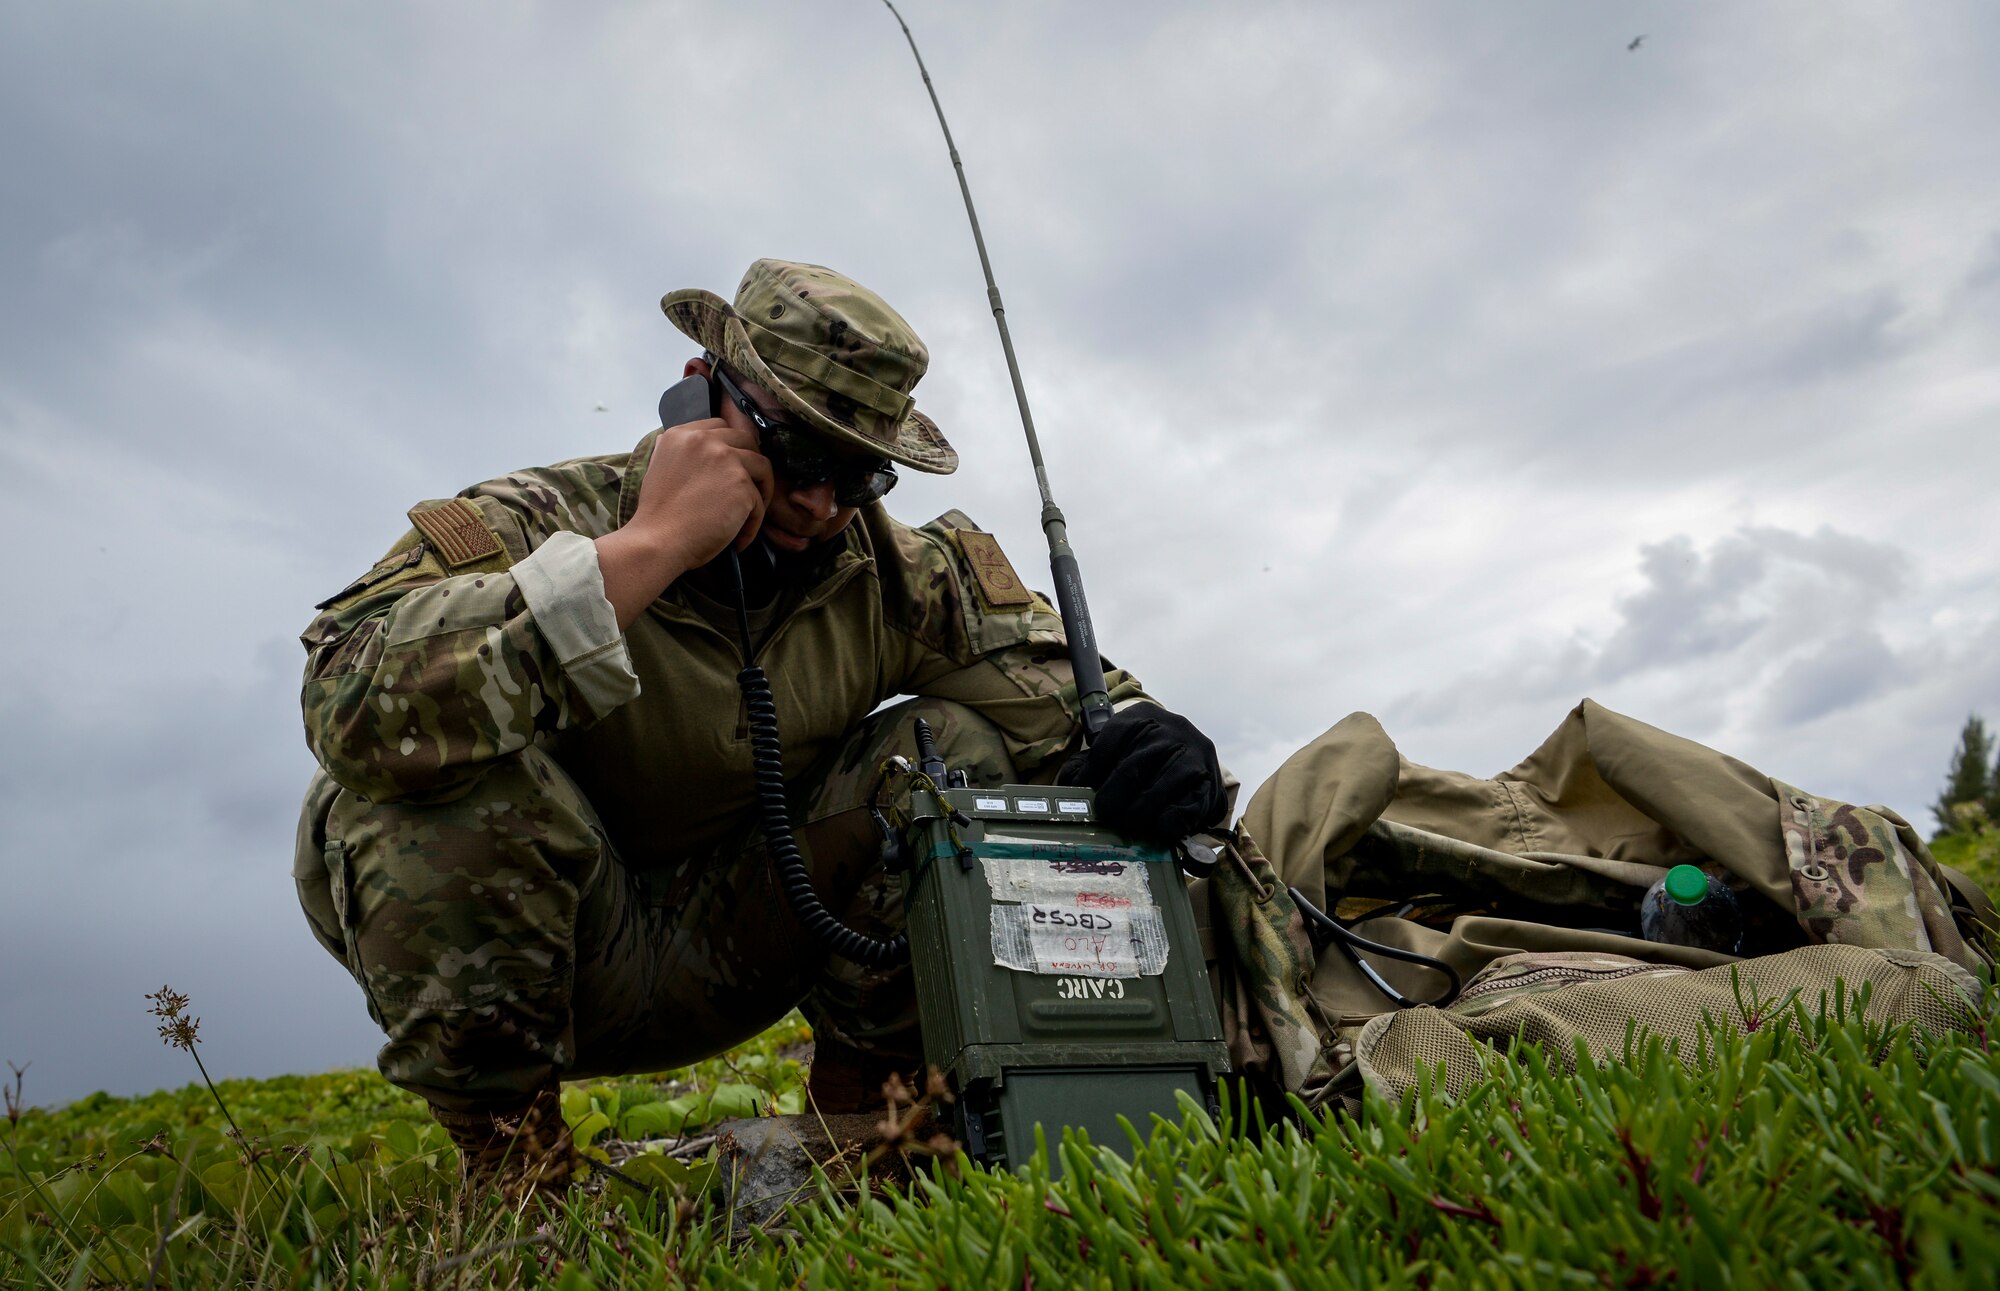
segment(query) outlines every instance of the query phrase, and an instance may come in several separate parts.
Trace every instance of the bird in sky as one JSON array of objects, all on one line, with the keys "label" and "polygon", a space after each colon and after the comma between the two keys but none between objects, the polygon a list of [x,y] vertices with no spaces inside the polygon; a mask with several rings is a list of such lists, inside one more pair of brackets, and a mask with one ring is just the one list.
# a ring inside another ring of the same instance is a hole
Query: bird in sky
[{"label": "bird in sky", "polygon": [[1628,52],[1632,52],[1638,50],[1646,38],[1646,34],[1640,34],[1632,39],[1627,47]]}]

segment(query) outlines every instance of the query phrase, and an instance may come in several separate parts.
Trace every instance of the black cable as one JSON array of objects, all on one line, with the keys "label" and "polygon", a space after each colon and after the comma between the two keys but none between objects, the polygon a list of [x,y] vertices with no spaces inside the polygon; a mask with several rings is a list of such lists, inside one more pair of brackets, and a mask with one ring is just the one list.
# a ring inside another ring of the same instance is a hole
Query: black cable
[{"label": "black cable", "polygon": [[[1400,1008],[1415,1007],[1419,1002],[1441,1007],[1457,996],[1462,988],[1462,978],[1447,962],[1420,953],[1382,944],[1360,935],[1316,907],[1296,887],[1287,889],[1295,904],[1312,924],[1329,935],[1370,982]],[[1443,995],[1432,1001],[1414,1001],[1396,990],[1373,967],[1360,957],[1360,951],[1415,964],[1445,974],[1450,986]]]},{"label": "black cable", "polygon": [[813,887],[790,824],[775,700],[766,673],[754,664],[746,591],[736,550],[728,548],[746,667],[736,676],[747,710],[759,813],[774,871],[790,907],[809,933],[835,955],[869,967],[890,967],[909,961],[909,944],[906,932],[887,940],[872,938],[845,925],[825,907]]}]

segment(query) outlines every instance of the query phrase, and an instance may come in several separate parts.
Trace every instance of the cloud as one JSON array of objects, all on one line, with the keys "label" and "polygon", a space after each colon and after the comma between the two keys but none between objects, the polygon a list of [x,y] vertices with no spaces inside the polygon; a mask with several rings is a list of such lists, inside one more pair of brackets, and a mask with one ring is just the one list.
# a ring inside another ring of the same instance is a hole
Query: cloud
[{"label": "cloud", "polygon": [[1763,581],[1765,554],[1756,545],[1741,541],[1725,543],[1708,557],[1699,556],[1690,538],[1681,535],[1642,549],[1641,570],[1648,586],[1619,602],[1620,625],[1599,654],[1593,672],[1609,682],[1638,669],[1697,659],[1733,649],[1757,633],[1765,621],[1744,603],[1744,593]]},{"label": "cloud", "polygon": [[1834,623],[1842,634],[1852,630],[1857,608],[1863,622],[1882,612],[1899,592],[1908,556],[1893,547],[1856,538],[1824,526],[1809,536],[1770,527],[1749,528],[1724,538],[1703,555],[1685,534],[1641,548],[1642,590],[1618,599],[1618,625],[1598,654],[1593,671],[1596,680],[1607,684],[1639,670],[1697,663],[1756,642],[1758,650],[1784,649],[1787,639],[1813,638],[1780,616],[1803,613],[1814,623]]},{"label": "cloud", "polygon": [[1779,728],[1846,711],[1894,686],[1907,675],[1907,668],[1877,632],[1866,630],[1853,634],[1846,633],[1817,645],[1810,652],[1786,662],[1771,678],[1766,707],[1770,722]]},{"label": "cloud", "polygon": [[[1556,715],[1585,695],[1644,720],[1748,758],[1795,782],[1814,780],[1858,799],[1899,803],[1912,812],[1948,749],[1954,713],[2000,700],[2000,667],[1985,652],[2000,633],[2000,618],[1983,592],[1952,596],[1915,578],[1907,551],[1826,527],[1807,533],[1763,526],[1738,530],[1702,545],[1685,534],[1639,546],[1636,590],[1611,597],[1607,614],[1572,621],[1566,638],[1508,633],[1497,662],[1443,677],[1399,696],[1382,710],[1392,735],[1404,727],[1424,740],[1448,733],[1483,756],[1465,769],[1492,770],[1510,764],[1501,741],[1471,732],[1518,731],[1515,757],[1533,748],[1531,719],[1552,729]],[[1938,603],[1941,596],[1957,607],[1943,631],[1911,617],[1912,601]]]},{"label": "cloud", "polygon": [[1976,261],[1965,277],[1965,286],[1968,291],[1983,291],[2000,282],[2000,230],[1995,230],[1987,236]]},{"label": "cloud", "polygon": [[1613,598],[1610,630],[1593,645],[1593,624],[1573,623],[1571,641],[1559,650],[1540,639],[1515,647],[1522,657],[1500,670],[1486,671],[1399,700],[1405,711],[1423,721],[1443,721],[1516,675],[1512,688],[1547,694],[1556,682],[1581,690],[1668,684],[1677,678],[1712,687],[1719,678],[1754,687],[1779,677],[1783,698],[1768,714],[1784,725],[1804,718],[1812,701],[1837,707],[1852,704],[1894,670],[1893,655],[1878,629],[1896,620],[1908,556],[1896,548],[1823,527],[1810,535],[1760,526],[1725,535],[1704,549],[1684,534],[1639,547],[1639,589]]}]

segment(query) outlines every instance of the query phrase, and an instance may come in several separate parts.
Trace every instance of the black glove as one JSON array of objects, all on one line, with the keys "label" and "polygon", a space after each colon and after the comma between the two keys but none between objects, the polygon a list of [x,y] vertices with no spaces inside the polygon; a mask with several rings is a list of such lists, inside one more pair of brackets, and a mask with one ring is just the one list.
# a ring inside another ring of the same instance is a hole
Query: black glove
[{"label": "black glove", "polygon": [[1187,719],[1148,702],[1116,711],[1090,746],[1068,758],[1057,782],[1094,787],[1099,820],[1120,832],[1149,841],[1171,843],[1221,822],[1227,808],[1221,769],[1213,743]]}]

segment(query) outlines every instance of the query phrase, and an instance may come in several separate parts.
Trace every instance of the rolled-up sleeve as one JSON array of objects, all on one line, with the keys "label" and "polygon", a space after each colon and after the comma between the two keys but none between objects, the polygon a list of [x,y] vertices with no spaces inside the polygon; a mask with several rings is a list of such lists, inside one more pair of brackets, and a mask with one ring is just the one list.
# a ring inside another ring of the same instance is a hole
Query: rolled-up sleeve
[{"label": "rolled-up sleeve", "polygon": [[604,713],[638,696],[641,688],[623,634],[619,631],[614,610],[606,595],[595,543],[581,534],[556,533],[512,569],[523,599],[571,684],[593,712]]}]

